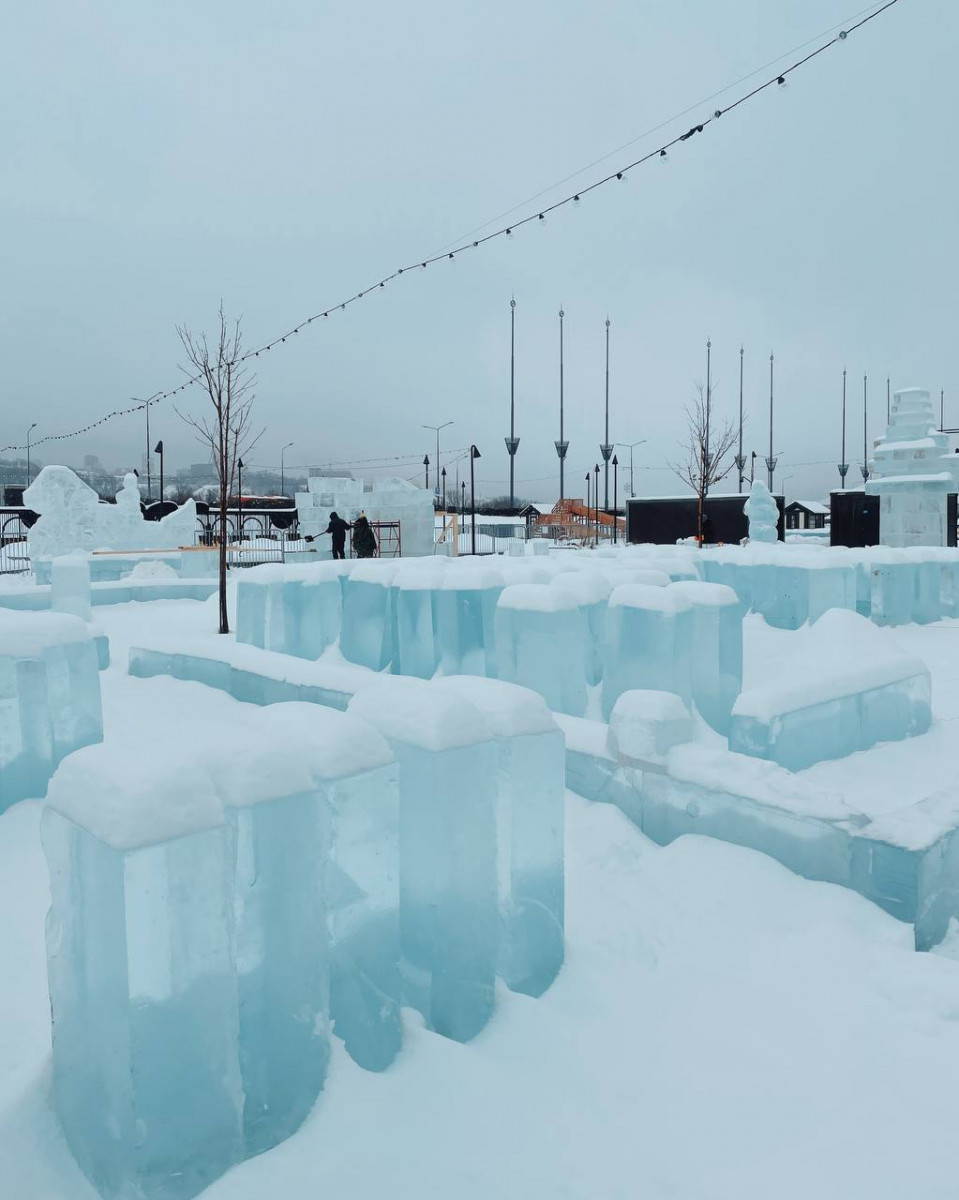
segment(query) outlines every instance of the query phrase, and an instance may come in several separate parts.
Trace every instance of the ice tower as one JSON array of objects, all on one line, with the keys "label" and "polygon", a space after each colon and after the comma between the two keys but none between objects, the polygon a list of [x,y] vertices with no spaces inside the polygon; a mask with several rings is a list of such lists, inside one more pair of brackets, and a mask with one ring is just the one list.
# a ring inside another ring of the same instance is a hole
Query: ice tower
[{"label": "ice tower", "polygon": [[948,454],[948,437],[937,430],[932,400],[927,389],[912,388],[894,392],[889,423],[885,435],[876,442],[871,476],[866,485],[867,494],[880,496],[880,542],[892,547],[947,545],[947,495],[956,491],[959,466],[954,455]]}]

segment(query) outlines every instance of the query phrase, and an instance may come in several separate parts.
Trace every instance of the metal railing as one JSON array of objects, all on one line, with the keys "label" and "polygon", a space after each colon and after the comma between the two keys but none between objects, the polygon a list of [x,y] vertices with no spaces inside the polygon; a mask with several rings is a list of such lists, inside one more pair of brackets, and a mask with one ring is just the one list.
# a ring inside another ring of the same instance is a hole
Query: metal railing
[{"label": "metal railing", "polygon": [[0,575],[28,573],[31,568],[26,539],[28,527],[20,513],[0,509]]}]

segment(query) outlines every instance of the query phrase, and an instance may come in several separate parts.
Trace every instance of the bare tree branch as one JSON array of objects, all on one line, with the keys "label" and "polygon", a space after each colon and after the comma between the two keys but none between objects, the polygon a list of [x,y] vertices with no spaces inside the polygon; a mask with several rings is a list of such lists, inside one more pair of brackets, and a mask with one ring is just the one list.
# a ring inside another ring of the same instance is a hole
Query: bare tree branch
[{"label": "bare tree branch", "polygon": [[711,410],[716,387],[712,387],[707,398],[703,384],[696,382],[695,387],[696,395],[694,400],[685,406],[687,421],[687,436],[684,444],[685,460],[669,464],[676,475],[693,490],[698,499],[698,539],[702,545],[704,539],[705,499],[711,486],[721,481],[735,465],[735,459],[730,457],[738,436],[736,427],[729,421],[717,426]]}]

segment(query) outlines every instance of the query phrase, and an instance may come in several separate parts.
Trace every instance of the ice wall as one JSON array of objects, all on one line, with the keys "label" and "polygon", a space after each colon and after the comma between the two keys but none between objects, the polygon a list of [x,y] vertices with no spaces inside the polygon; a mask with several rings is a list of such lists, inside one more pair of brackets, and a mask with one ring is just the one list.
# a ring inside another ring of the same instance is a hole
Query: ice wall
[{"label": "ice wall", "polygon": [[333,510],[350,523],[362,512],[374,523],[400,522],[400,549],[403,557],[432,555],[435,542],[433,494],[401,478],[366,481],[347,478],[309,477],[307,492],[296,493],[296,502],[301,533],[319,537],[326,528]]},{"label": "ice wall", "polygon": [[603,713],[607,721],[618,697],[625,691],[639,689],[673,692],[687,702],[691,696],[690,651],[692,632],[692,605],[678,590],[641,584],[624,584],[614,588],[610,598],[606,621],[605,661],[602,694]]},{"label": "ice wall", "polygon": [[587,672],[592,649],[586,615],[570,591],[544,584],[516,584],[505,588],[499,596],[495,615],[496,675],[501,679],[529,688],[543,696],[551,709],[579,717],[585,713]]}]

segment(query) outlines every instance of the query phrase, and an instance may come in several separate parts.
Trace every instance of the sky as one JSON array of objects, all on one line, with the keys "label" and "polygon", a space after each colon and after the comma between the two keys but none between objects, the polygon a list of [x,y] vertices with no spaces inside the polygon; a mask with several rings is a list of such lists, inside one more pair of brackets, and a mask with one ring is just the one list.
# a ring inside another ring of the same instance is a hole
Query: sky
[{"label": "sky", "polygon": [[[443,249],[515,205],[522,216],[639,156],[717,107],[705,98],[858,12],[857,0],[641,0],[346,3],[167,0],[163,5],[50,0],[8,12],[0,52],[0,445],[68,431],[182,380],[177,325],[212,330],[219,304],[241,320],[247,345],[259,344],[406,264]],[[635,493],[676,495],[685,489],[668,465],[684,456],[685,408],[706,371],[706,342],[711,339],[715,421],[736,420],[740,345],[744,345],[745,452],[768,453],[769,353],[775,352],[777,482],[790,497],[821,498],[838,480],[842,370],[849,370],[848,461],[862,461],[862,375],[869,374],[869,438],[884,425],[886,384],[945,389],[946,425],[959,425],[959,369],[956,356],[959,159],[954,153],[959,7],[954,0],[903,0],[790,78],[654,162],[518,235],[405,277],[257,360],[256,417],[264,432],[251,457],[259,465],[297,467],[397,458],[377,472],[422,478],[421,456],[435,457],[435,436],[421,426],[448,421],[442,456],[455,485],[458,453],[476,443],[478,493],[503,494],[508,476],[510,297],[516,297],[516,494],[550,502],[558,493],[558,308],[565,316],[567,495],[581,495],[603,439],[605,317],[610,317],[610,440],[635,443]],[[138,463],[147,443],[142,414],[35,451],[41,461]],[[168,471],[205,455],[169,402],[151,409],[151,440],[164,439]],[[692,112],[608,158],[604,156],[692,105]],[[196,390],[177,403],[200,415],[204,399]],[[754,80],[720,97],[726,104]]]}]

